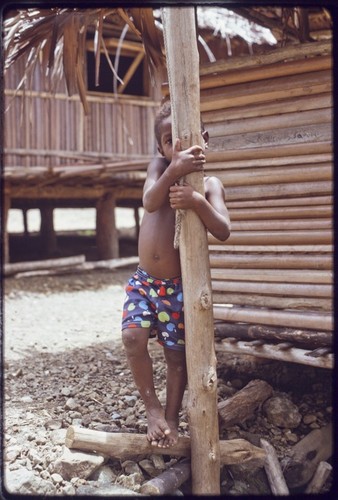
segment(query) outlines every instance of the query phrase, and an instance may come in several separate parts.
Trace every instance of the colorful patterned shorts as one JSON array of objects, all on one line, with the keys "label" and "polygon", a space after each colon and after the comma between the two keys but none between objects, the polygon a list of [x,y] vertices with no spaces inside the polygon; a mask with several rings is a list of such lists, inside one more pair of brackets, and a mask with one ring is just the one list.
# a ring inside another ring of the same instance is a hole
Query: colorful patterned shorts
[{"label": "colorful patterned shorts", "polygon": [[183,300],[182,281],[181,277],[168,279],[158,279],[149,275],[142,269],[138,267],[137,271],[129,281],[126,287],[126,298],[124,304],[122,322],[122,330],[132,328],[141,328],[150,329],[150,337],[157,337],[158,342],[167,348],[184,351],[185,347],[184,334],[184,323]]}]

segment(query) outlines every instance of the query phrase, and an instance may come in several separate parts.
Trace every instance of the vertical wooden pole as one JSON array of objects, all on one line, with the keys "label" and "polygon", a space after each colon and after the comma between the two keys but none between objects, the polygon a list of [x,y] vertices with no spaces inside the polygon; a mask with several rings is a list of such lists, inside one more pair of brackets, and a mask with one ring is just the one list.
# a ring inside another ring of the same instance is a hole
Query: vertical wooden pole
[{"label": "vertical wooden pole", "polygon": [[44,255],[48,256],[52,256],[55,252],[57,248],[57,242],[56,233],[54,227],[54,211],[53,207],[49,206],[45,206],[40,209],[41,222],[40,227],[40,234],[41,248]]},{"label": "vertical wooden pole", "polygon": [[[217,386],[216,359],[214,347],[213,318],[210,271],[206,229],[194,211],[186,210],[183,217],[179,244],[183,283],[186,337],[186,348],[188,379],[188,408],[191,443],[192,493],[197,494],[220,495],[220,468],[219,437],[216,390]],[[162,12],[169,84],[172,108],[173,138],[179,137],[184,149],[196,143],[202,145],[200,113],[199,62],[196,38],[194,8],[163,8]],[[197,172],[186,175],[186,180],[199,192],[204,193],[203,172]]]},{"label": "vertical wooden pole", "polygon": [[5,190],[4,191],[3,206],[2,224],[3,243],[2,252],[2,257],[3,263],[9,263],[10,259],[9,246],[8,221],[8,216],[11,203],[10,193]]},{"label": "vertical wooden pole", "polygon": [[116,206],[114,194],[110,192],[111,193],[105,193],[98,201],[96,207],[96,241],[99,259],[105,260],[119,257],[119,248],[118,235],[115,220],[115,206]]}]

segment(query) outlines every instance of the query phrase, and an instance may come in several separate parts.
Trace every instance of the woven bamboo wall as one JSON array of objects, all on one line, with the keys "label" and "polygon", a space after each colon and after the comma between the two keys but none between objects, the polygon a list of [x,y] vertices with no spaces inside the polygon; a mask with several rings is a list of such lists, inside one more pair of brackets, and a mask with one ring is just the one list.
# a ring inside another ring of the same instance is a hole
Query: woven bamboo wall
[{"label": "woven bamboo wall", "polygon": [[228,241],[222,245],[210,236],[209,244],[215,318],[226,321],[322,330],[333,330],[332,280],[333,269],[332,246],[332,215],[333,209],[332,188],[332,68],[331,56],[315,55],[307,58],[264,65],[264,55],[259,70],[253,67],[230,70],[219,65],[217,75],[206,70],[201,78],[201,106],[203,120],[210,136],[207,169],[207,174],[219,176],[225,186],[226,200],[232,223],[232,232]]},{"label": "woven bamboo wall", "polygon": [[46,166],[65,165],[79,161],[99,162],[105,159],[113,160],[152,154],[156,151],[153,129],[154,119],[158,103],[146,97],[120,96],[116,98],[111,94],[92,93],[88,97],[90,112],[86,117],[79,96],[68,97],[63,84],[57,84],[54,94],[45,92],[41,78],[36,71],[28,88],[33,89],[25,92],[16,90],[22,70],[19,60],[5,75],[5,131],[4,144],[6,153],[5,158],[5,166]]}]

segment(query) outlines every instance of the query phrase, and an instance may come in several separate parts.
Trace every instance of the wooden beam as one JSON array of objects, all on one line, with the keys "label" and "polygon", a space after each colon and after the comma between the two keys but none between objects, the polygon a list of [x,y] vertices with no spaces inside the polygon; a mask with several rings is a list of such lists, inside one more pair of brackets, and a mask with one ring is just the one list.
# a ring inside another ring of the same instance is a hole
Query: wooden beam
[{"label": "wooden beam", "polygon": [[119,92],[117,93],[122,93],[127,85],[134,74],[137,68],[143,59],[144,57],[144,52],[140,52],[135,58],[125,74],[123,78],[123,84],[120,84],[117,90]]},{"label": "wooden beam", "polygon": [[11,200],[10,195],[8,191],[4,190],[3,203],[2,209],[3,211],[2,224],[3,244],[2,242],[3,261],[5,264],[9,262],[10,258],[9,251],[9,238],[7,224],[8,226],[8,218],[9,210],[11,206]]},{"label": "wooden beam", "polygon": [[[210,270],[208,259],[208,246],[205,228],[196,213],[188,209],[183,216],[179,245],[184,295],[186,347],[188,379],[188,411],[191,442],[192,494],[220,495],[220,457],[217,406],[217,378],[213,336],[213,323]],[[200,115],[199,64],[196,36],[194,8],[187,8],[166,8],[162,10],[168,74],[172,108],[172,117],[173,139],[179,136],[183,149],[195,144],[203,145],[200,130]],[[204,193],[203,172],[195,172],[186,176],[186,180],[200,193]]]},{"label": "wooden beam", "polygon": [[107,193],[99,199],[96,206],[96,240],[99,258],[103,260],[118,258],[119,256],[119,250],[118,235],[115,220],[115,198],[113,193]]}]

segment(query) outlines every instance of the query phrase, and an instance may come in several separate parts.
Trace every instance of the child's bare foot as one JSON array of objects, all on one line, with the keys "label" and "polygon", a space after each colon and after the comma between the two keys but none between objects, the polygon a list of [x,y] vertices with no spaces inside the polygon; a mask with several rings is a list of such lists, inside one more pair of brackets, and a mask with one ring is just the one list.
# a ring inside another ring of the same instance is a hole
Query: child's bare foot
[{"label": "child's bare foot", "polygon": [[168,425],[170,429],[170,433],[165,435],[164,438],[160,439],[157,444],[158,447],[163,448],[168,448],[173,446],[177,443],[178,439],[178,426],[176,421],[174,422],[167,420]]},{"label": "child's bare foot", "polygon": [[148,441],[154,446],[159,446],[158,442],[165,440],[167,436],[172,432],[165,418],[164,409],[153,409],[146,411],[147,415],[147,425],[148,423],[147,437]]}]

